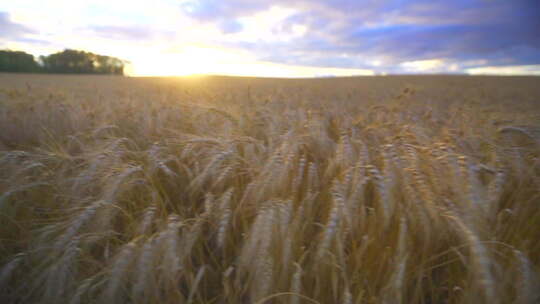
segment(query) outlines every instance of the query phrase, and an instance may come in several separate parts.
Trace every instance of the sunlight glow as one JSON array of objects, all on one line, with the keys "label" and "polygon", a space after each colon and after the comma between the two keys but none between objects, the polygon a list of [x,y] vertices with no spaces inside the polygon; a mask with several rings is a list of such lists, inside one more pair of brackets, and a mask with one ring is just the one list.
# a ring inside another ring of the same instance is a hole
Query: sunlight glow
[{"label": "sunlight glow", "polygon": [[400,65],[404,68],[412,72],[427,72],[436,70],[442,68],[444,65],[444,61],[440,59],[429,59],[431,60],[426,60],[410,61],[401,63]]},{"label": "sunlight glow", "polygon": [[132,76],[183,76],[197,74],[206,74],[214,72],[222,65],[227,63],[245,60],[245,54],[237,53],[222,49],[203,46],[189,45],[173,49],[167,52],[148,54],[139,54],[132,59],[134,67]]},{"label": "sunlight glow", "polygon": [[540,65],[522,65],[520,66],[492,66],[477,68],[472,68],[465,71],[469,74],[478,75],[540,75]]},{"label": "sunlight glow", "polygon": [[362,69],[352,69],[298,66],[259,61],[251,54],[241,50],[191,44],[163,51],[157,49],[150,52],[146,49],[130,57],[131,64],[125,73],[130,76],[185,76],[205,74],[212,75],[221,75],[244,76],[301,78],[306,77],[373,75],[373,71]]},{"label": "sunlight glow", "polygon": [[[458,73],[500,75],[540,75],[538,49],[533,39],[498,51],[481,47],[483,38],[476,42],[471,37],[488,37],[487,42],[496,38],[485,27],[474,29],[475,22],[495,22],[481,18],[512,7],[509,3],[488,5],[493,11],[484,12],[481,5],[472,5],[471,13],[465,13],[439,20],[440,9],[451,5],[435,4],[418,1],[397,6],[409,7],[404,12],[388,11],[374,1],[363,4],[358,1],[284,1],[240,0],[236,1],[212,0],[155,0],[150,5],[144,0],[46,0],[11,0],[0,4],[0,49],[28,52],[35,56],[47,55],[67,49],[81,50],[122,59],[129,63],[124,73],[133,76],[182,76],[198,74],[214,74],[280,77],[317,77],[357,75]],[[464,31],[470,29],[472,34],[462,37],[472,44],[468,51],[435,36],[423,34],[434,30],[452,38],[453,28],[439,27],[447,24],[462,24]],[[403,51],[395,50],[395,41],[401,37],[398,33],[419,38],[415,43],[403,44]],[[523,7],[517,7],[504,16],[515,16]],[[366,6],[366,12],[352,10]],[[308,64],[309,66],[289,65],[284,63]],[[508,36],[509,41],[522,39]],[[433,40],[432,46],[423,40]]]},{"label": "sunlight glow", "polygon": [[240,54],[236,54],[217,49],[198,47],[189,47],[180,52],[176,53],[162,54],[155,56],[148,55],[135,58],[130,68],[126,71],[129,76],[186,76],[203,74],[212,75],[221,75],[244,76],[301,78],[306,77],[369,75],[374,75],[372,70],[313,67],[297,66],[258,61],[253,58],[249,58]]}]

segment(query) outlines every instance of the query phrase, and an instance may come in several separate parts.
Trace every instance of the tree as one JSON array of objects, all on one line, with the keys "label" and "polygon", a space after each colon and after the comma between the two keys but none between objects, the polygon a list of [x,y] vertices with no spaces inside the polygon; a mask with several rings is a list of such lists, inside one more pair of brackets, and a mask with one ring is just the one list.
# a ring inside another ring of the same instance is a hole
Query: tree
[{"label": "tree", "polygon": [[124,61],[117,58],[107,56],[99,55],[93,53],[82,51],[66,49],[67,50],[46,56],[41,56],[40,58],[43,64],[43,67],[46,72],[55,73],[95,74],[104,74],[123,75]]},{"label": "tree", "polygon": [[20,51],[0,50],[0,72],[39,72],[39,66],[35,60],[33,55]]},{"label": "tree", "polygon": [[35,60],[33,55],[18,51],[4,50],[0,51],[0,72],[34,72],[57,73],[88,74],[100,74],[123,75],[124,66],[126,62],[120,59],[77,50],[66,49],[66,50],[52,54],[48,56],[39,56],[39,63]]},{"label": "tree", "polygon": [[123,75],[124,63],[125,62],[117,58],[107,56],[97,55],[96,56],[96,61],[94,65],[98,74],[104,74]]}]

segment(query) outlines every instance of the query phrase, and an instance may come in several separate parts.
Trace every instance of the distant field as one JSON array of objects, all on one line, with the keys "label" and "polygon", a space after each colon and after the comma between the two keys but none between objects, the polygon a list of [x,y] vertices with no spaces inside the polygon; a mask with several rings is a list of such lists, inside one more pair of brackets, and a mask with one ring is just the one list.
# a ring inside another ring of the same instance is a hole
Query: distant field
[{"label": "distant field", "polygon": [[312,79],[274,79],[219,77],[157,78],[0,74],[0,303],[508,303],[539,303],[540,297],[540,77],[403,76]]}]

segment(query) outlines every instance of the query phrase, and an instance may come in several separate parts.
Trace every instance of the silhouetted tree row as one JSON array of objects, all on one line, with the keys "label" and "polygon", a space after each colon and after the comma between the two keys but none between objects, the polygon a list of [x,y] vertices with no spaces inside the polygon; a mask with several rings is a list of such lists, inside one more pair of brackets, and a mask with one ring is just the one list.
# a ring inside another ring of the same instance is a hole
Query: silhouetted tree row
[{"label": "silhouetted tree row", "polygon": [[41,69],[38,63],[34,60],[34,56],[20,51],[14,51],[0,50],[0,71],[13,72],[37,72]]},{"label": "silhouetted tree row", "polygon": [[67,49],[47,56],[40,56],[37,62],[33,55],[18,51],[12,51],[6,50],[0,51],[0,72],[31,72],[81,74],[100,74],[123,75],[125,61],[113,57],[105,56],[83,51]]}]

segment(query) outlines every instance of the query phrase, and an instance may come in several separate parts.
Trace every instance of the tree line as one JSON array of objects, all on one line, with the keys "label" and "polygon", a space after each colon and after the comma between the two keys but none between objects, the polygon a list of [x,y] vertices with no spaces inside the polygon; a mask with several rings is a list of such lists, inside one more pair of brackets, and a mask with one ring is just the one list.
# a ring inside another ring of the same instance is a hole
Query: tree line
[{"label": "tree line", "polygon": [[125,61],[114,57],[100,55],[78,50],[66,49],[63,51],[46,56],[40,56],[37,60],[33,55],[20,51],[0,50],[0,72],[15,72],[38,73],[55,73],[78,74],[99,74],[124,75],[124,69]]}]

